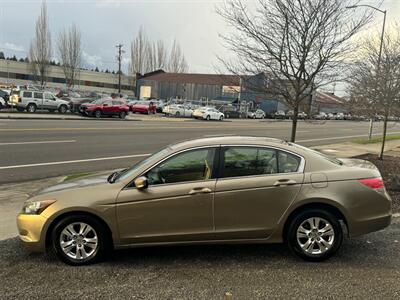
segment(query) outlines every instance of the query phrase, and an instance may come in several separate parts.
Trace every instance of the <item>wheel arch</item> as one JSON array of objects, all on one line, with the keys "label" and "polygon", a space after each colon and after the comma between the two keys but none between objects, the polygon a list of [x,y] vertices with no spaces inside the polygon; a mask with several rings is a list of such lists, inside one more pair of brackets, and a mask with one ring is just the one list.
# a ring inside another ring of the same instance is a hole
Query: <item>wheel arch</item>
[{"label": "wheel arch", "polygon": [[349,227],[347,219],[343,211],[336,206],[333,205],[325,202],[316,200],[317,201],[313,202],[302,204],[293,209],[285,219],[282,233],[282,237],[284,241],[286,240],[290,223],[297,214],[303,211],[314,209],[319,209],[324,210],[332,214],[339,219],[343,221],[347,231]]},{"label": "wheel arch", "polygon": [[64,212],[55,217],[54,219],[50,221],[49,225],[47,227],[45,234],[45,247],[47,250],[50,245],[51,240],[51,233],[56,224],[61,220],[69,216],[80,215],[91,217],[97,220],[104,228],[107,234],[107,238],[109,243],[111,243],[109,247],[114,247],[113,235],[110,227],[108,223],[102,218],[96,214],[94,213],[82,210],[74,210],[76,211],[72,211]]}]

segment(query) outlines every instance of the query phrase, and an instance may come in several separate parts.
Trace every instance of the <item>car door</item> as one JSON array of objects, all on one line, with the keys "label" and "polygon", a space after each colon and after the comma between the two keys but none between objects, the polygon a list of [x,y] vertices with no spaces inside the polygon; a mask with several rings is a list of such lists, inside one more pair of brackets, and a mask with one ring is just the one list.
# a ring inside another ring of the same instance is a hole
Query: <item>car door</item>
[{"label": "car door", "polygon": [[175,154],[157,164],[144,174],[148,179],[149,186],[145,189],[137,189],[131,184],[120,192],[117,201],[117,217],[121,242],[125,244],[136,243],[157,242],[190,241],[212,239],[214,227],[213,220],[213,200],[216,181],[214,174],[215,170],[216,148],[210,147],[188,150]]},{"label": "car door", "polygon": [[44,94],[43,92],[43,104],[42,108],[47,109],[51,109],[55,110],[57,109],[57,105],[55,96],[54,96],[50,93],[45,92]]},{"label": "car door", "polygon": [[43,108],[43,92],[33,92],[34,96],[32,100],[36,104],[37,108]]},{"label": "car door", "polygon": [[104,115],[112,115],[113,113],[113,102],[111,101],[105,101],[103,104],[103,109],[102,111]]},{"label": "car door", "polygon": [[297,155],[273,148],[253,146],[227,146],[221,148],[220,162],[220,177],[216,183],[214,210],[216,237],[220,239],[238,239],[267,238],[273,231],[281,217],[293,201],[300,190],[304,176],[303,171],[304,159]]}]

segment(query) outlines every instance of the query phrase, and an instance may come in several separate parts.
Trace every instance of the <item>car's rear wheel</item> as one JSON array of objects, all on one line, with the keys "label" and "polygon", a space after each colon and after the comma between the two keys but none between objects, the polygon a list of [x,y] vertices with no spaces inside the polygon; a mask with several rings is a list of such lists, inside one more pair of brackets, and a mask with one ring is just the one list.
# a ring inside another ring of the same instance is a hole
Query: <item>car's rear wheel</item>
[{"label": "car's rear wheel", "polygon": [[51,250],[59,259],[68,264],[73,265],[81,265],[93,263],[102,258],[109,248],[110,243],[107,236],[107,232],[103,225],[96,219],[90,216],[84,215],[79,215],[75,216],[68,216],[58,222],[54,227],[51,234]]},{"label": "car's rear wheel", "polygon": [[206,120],[209,121],[210,119],[210,115],[207,115]]},{"label": "car's rear wheel", "polygon": [[223,121],[224,117],[221,115],[219,119],[221,121]]},{"label": "car's rear wheel", "polygon": [[35,104],[29,104],[26,109],[28,109],[26,110],[30,113],[35,113],[37,108]]},{"label": "car's rear wheel", "polygon": [[310,261],[322,261],[331,257],[341,246],[343,238],[343,233],[341,225],[337,217],[327,211],[319,209],[314,209],[301,212],[292,219],[288,227],[287,236],[287,242],[290,248],[295,254],[304,259]]},{"label": "car's rear wheel", "polygon": [[102,117],[102,113],[101,110],[96,110],[94,114],[95,117],[97,118],[101,118]]},{"label": "car's rear wheel", "polygon": [[121,119],[125,119],[126,115],[127,115],[125,111],[121,111],[119,115],[119,116]]},{"label": "car's rear wheel", "polygon": [[175,114],[176,117],[180,117],[180,112],[178,110]]}]

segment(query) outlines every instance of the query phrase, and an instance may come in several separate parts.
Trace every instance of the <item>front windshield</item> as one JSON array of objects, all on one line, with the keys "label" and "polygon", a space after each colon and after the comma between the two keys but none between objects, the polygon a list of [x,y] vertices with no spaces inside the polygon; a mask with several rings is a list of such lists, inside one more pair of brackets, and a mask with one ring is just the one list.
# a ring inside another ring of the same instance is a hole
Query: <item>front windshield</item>
[{"label": "front windshield", "polygon": [[172,150],[168,147],[164,149],[155,153],[144,159],[134,164],[134,165],[118,174],[114,181],[114,182],[118,182],[130,177],[138,171],[141,167],[147,163],[152,160],[156,161],[162,157],[170,152]]}]

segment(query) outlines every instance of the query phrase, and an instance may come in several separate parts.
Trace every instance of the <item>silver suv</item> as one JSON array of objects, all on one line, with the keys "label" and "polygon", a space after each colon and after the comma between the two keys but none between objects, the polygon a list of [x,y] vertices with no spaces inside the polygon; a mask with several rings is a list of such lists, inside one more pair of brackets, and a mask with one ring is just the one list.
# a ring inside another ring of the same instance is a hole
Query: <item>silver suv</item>
[{"label": "silver suv", "polygon": [[26,110],[31,113],[33,113],[38,109],[44,109],[53,112],[57,110],[61,113],[66,113],[68,110],[68,101],[63,100],[58,98],[53,94],[49,92],[43,91],[26,90],[22,90],[18,92],[20,93],[13,94],[10,103],[12,106],[16,107],[18,111],[22,111]]}]

